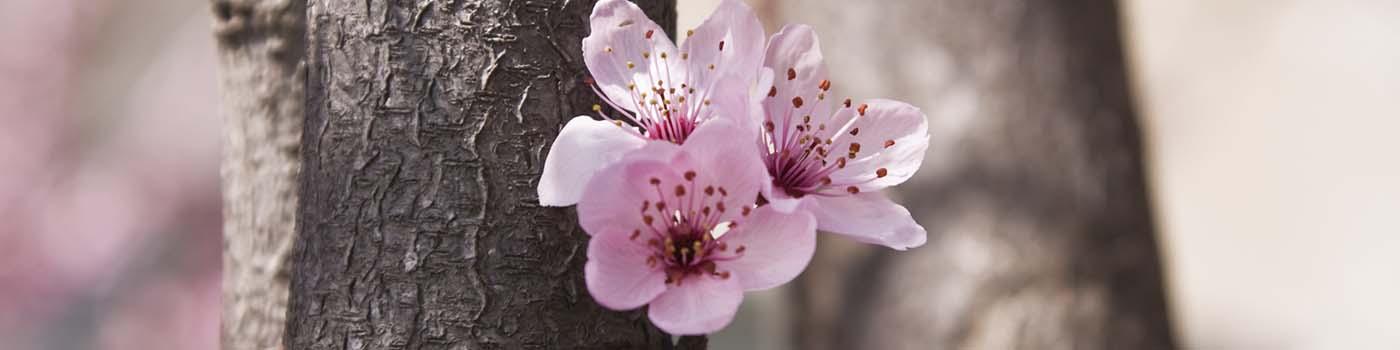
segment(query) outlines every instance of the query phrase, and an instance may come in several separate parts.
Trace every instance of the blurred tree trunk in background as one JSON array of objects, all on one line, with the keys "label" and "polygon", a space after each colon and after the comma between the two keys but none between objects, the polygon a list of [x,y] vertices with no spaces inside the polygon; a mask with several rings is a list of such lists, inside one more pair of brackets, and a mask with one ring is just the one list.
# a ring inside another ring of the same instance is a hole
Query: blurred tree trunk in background
[{"label": "blurred tree trunk in background", "polygon": [[224,124],[222,173],[223,213],[223,304],[221,342],[223,349],[273,349],[281,344],[286,309],[289,259],[293,238],[304,103],[304,75],[301,67],[305,44],[305,2],[296,0],[212,0],[211,4],[220,66],[219,74]]},{"label": "blurred tree trunk in background", "polygon": [[923,106],[931,119],[932,145],[920,176],[895,190],[930,233],[929,245],[906,252],[854,247],[825,238],[817,259],[795,288],[796,349],[1165,349],[1174,347],[1165,301],[1160,263],[1144,176],[1142,146],[1127,84],[1116,3],[1105,0],[913,0],[855,3],[842,0],[783,1],[777,14],[788,21],[816,23],[827,53],[834,76],[835,85],[907,100]]},{"label": "blurred tree trunk in background", "polygon": [[[662,348],[670,338],[652,327],[641,312],[606,311],[591,300],[582,279],[587,241],[571,208],[544,208],[537,205],[536,184],[547,148],[567,119],[587,112],[597,99],[585,83],[581,47],[593,1],[541,0],[313,1],[307,6],[308,29],[306,119],[297,242],[295,246],[286,342],[290,349],[573,349]],[[637,1],[666,28],[675,27],[674,0]]]}]

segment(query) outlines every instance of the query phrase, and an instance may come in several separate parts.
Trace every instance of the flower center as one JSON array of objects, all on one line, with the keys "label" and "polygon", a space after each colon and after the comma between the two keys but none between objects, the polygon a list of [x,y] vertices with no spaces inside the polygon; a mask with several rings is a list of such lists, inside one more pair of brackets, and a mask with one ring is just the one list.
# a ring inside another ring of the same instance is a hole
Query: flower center
[{"label": "flower center", "polygon": [[[640,212],[641,222],[646,226],[632,232],[631,240],[645,244],[652,252],[645,261],[648,266],[665,270],[667,278],[666,282],[679,285],[687,277],[707,274],[724,278],[730,277],[729,271],[718,271],[715,262],[735,259],[741,256],[745,248],[741,246],[732,249],[722,239],[722,233],[738,225],[734,221],[723,222],[721,216],[726,210],[727,191],[723,187],[707,186],[697,190],[696,171],[687,171],[681,184],[669,184],[659,178],[651,178],[649,182],[655,190],[657,201],[643,200]],[[742,210],[745,215],[751,210],[746,205]]]},{"label": "flower center", "polygon": [[[833,182],[833,174],[847,167],[847,162],[857,160],[858,156],[873,154],[869,148],[863,152],[859,127],[868,107],[865,103],[853,108],[850,98],[841,103],[844,111],[837,113],[849,113],[850,119],[831,126],[819,121],[814,126],[811,114],[817,104],[805,104],[801,95],[791,99],[792,108],[784,108],[780,111],[769,110],[762,135],[766,151],[765,162],[774,187],[790,197],[800,198],[809,194],[824,195],[834,195],[855,194],[861,191],[861,186],[887,175],[888,171],[884,168],[877,169],[872,175],[859,178],[842,177],[843,181]],[[821,104],[832,83],[827,80],[821,80],[815,98]],[[798,73],[793,69],[789,69],[787,75],[789,80],[795,79]],[[777,86],[770,89],[768,98],[777,98]],[[885,141],[885,148],[891,147],[894,141]]]},{"label": "flower center", "polygon": [[[633,78],[626,86],[629,101],[617,101],[610,98],[592,83],[593,90],[622,116],[616,120],[625,120],[643,129],[645,136],[652,140],[661,140],[681,144],[709,114],[710,98],[713,89],[707,89],[704,80],[715,73],[716,64],[709,64],[699,71],[686,71],[687,63],[693,63],[688,52],[681,51],[678,55],[669,44],[661,45],[656,42],[657,33],[649,29],[642,34],[650,47],[642,50],[640,57],[631,57],[609,46],[602,49],[616,69],[627,73]],[[720,40],[717,50],[724,51],[724,43]],[[695,33],[690,31],[687,38]]]}]

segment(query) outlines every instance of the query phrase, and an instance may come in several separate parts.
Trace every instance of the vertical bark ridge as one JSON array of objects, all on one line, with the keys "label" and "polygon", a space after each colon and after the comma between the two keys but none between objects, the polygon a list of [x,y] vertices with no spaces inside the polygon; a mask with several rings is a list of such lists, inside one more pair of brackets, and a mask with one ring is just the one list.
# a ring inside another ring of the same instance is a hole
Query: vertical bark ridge
[{"label": "vertical bark ridge", "polygon": [[219,75],[224,126],[221,170],[224,220],[223,233],[221,346],[226,349],[271,349],[281,344],[286,310],[289,260],[293,242],[302,126],[305,105],[302,60],[305,50],[305,2],[292,0],[212,0],[213,33],[218,41]]},{"label": "vertical bark ridge", "polygon": [[[584,349],[661,348],[671,339],[648,324],[642,312],[612,312],[591,301],[581,277],[587,242],[572,208],[540,208],[534,191],[547,149],[565,120],[588,111],[597,100],[586,84],[581,47],[593,1],[542,0],[366,1],[312,0],[307,9],[309,25],[304,176],[286,342],[291,349]],[[638,1],[663,26],[674,27],[674,1]]]}]

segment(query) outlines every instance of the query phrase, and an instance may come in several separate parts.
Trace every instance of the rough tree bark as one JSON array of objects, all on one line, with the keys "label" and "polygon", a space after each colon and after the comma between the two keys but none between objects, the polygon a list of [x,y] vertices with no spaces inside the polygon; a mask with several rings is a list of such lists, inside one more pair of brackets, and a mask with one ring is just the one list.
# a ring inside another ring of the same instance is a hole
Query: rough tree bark
[{"label": "rough tree bark", "polygon": [[913,0],[858,4],[839,0],[791,2],[779,11],[788,20],[817,23],[827,51],[862,56],[832,60],[836,85],[914,101],[931,116],[932,147],[920,177],[897,189],[913,214],[930,230],[929,245],[907,252],[876,249],[851,260],[850,250],[825,239],[818,258],[797,288],[797,349],[1167,349],[1173,346],[1144,174],[1141,142],[1127,86],[1116,2],[1109,0]]},{"label": "rough tree bark", "polygon": [[[671,339],[651,326],[641,312],[610,312],[592,302],[582,280],[586,235],[577,225],[573,208],[538,207],[534,191],[546,150],[566,119],[587,112],[597,99],[586,85],[580,47],[593,1],[546,0],[530,1],[478,0],[361,1],[313,0],[307,8],[309,34],[304,162],[286,339],[290,349],[582,349],[663,348]],[[674,0],[638,1],[663,27],[674,27]]]},{"label": "rough tree bark", "polygon": [[288,282],[288,262],[292,245],[297,192],[304,99],[304,78],[301,62],[304,55],[305,29],[304,2],[293,0],[213,0],[211,8],[215,20],[213,29],[217,39],[224,125],[222,175],[224,228],[223,237],[223,304],[221,342],[223,349],[273,349],[280,346],[285,317]]}]

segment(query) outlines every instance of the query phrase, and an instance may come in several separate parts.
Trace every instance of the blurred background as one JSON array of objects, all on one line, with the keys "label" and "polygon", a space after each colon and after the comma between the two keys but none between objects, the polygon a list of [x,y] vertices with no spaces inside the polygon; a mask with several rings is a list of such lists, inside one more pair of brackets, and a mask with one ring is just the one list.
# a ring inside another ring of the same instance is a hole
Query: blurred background
[{"label": "blurred background", "polygon": [[218,343],[220,269],[219,130],[214,51],[205,1],[20,0],[0,2],[0,150],[0,282],[0,349],[217,349]]},{"label": "blurred background", "polygon": [[[1400,204],[1400,70],[1400,1],[1244,0],[1128,1],[1121,8],[1131,80],[1146,141],[1149,177],[1174,327],[1183,348],[1195,349],[1400,349],[1400,268],[1400,223],[1395,220]],[[214,47],[206,2],[175,0],[15,0],[0,2],[0,198],[0,349],[212,349],[218,347],[220,238],[219,133]],[[835,34],[823,37],[834,78],[850,96],[899,98],[924,108],[934,124],[956,123],[958,97],[919,89],[932,56],[913,45],[904,65],[870,67],[862,53],[910,44],[895,39],[834,42]],[[784,289],[752,294],[735,324],[714,338],[714,348],[789,348],[784,336]],[[879,14],[838,6],[815,6],[795,0],[750,0],[768,25],[808,22],[821,34],[857,31],[835,17]],[[716,0],[680,0],[680,28],[694,28],[715,4]],[[874,76],[858,70],[863,66],[897,73]],[[935,140],[933,144],[955,147],[957,140]]]}]

